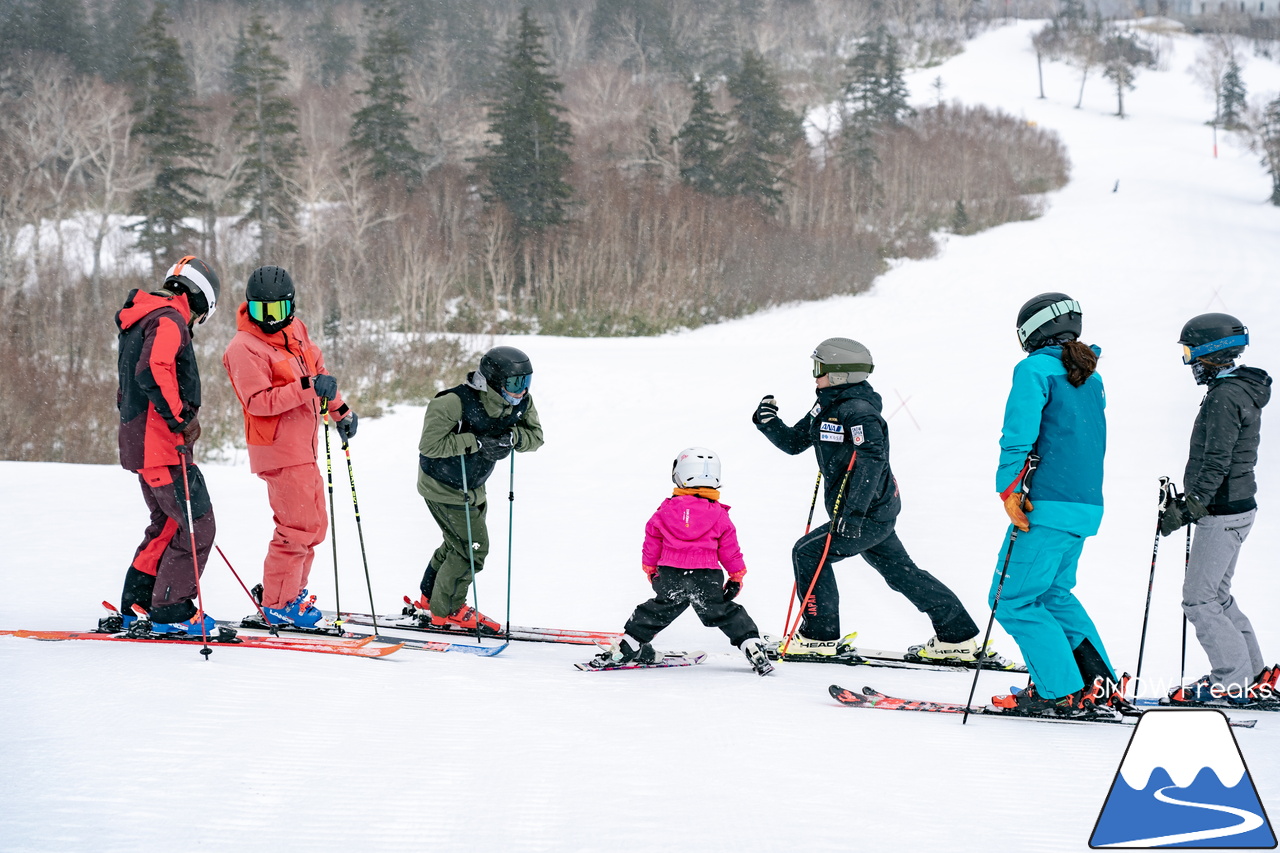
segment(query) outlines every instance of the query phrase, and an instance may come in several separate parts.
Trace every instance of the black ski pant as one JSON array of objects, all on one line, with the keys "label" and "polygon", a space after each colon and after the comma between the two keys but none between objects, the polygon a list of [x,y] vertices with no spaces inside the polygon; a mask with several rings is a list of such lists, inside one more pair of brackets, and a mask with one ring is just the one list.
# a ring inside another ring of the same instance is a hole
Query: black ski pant
[{"label": "black ski pant", "polygon": [[802,599],[821,560],[830,524],[823,524],[797,541],[792,552],[797,597],[801,600],[804,618],[801,632],[810,639],[827,640],[840,638],[839,594],[833,563],[860,554],[883,578],[890,588],[903,595],[932,621],[936,636],[943,642],[960,642],[978,635],[978,628],[960,601],[950,589],[930,574],[915,565],[897,537],[893,523],[884,524],[866,520],[858,537],[832,536],[829,550],[807,606]]},{"label": "black ski pant", "polygon": [[648,643],[691,605],[704,626],[721,629],[734,646],[739,646],[746,639],[759,636],[758,628],[744,608],[735,602],[723,600],[724,571],[719,569],[684,569],[660,566],[652,583],[655,597],[639,605],[624,627],[626,633],[643,643]]},{"label": "black ski pant", "polygon": [[170,470],[171,482],[153,485],[140,473],[139,480],[143,497],[150,515],[150,521],[126,576],[121,602],[121,612],[130,616],[132,604],[137,604],[148,610],[154,622],[174,622],[188,620],[198,612],[194,600],[197,595],[197,564],[202,575],[215,540],[216,522],[203,476],[195,463],[187,467],[196,548],[194,560],[191,545],[191,532],[188,528],[186,498],[181,466],[172,466]]}]

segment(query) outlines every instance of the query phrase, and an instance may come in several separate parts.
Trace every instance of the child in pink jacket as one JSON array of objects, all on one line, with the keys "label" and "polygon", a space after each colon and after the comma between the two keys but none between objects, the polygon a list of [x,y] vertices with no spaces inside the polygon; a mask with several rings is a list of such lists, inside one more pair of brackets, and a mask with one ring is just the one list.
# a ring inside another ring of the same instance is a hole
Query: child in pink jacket
[{"label": "child in pink jacket", "polygon": [[[714,451],[694,446],[680,452],[673,464],[672,480],[677,487],[647,522],[641,564],[654,589],[655,597],[639,605],[625,625],[625,634],[614,642],[609,654],[616,663],[653,663],[657,656],[651,644],[655,635],[674,621],[690,604],[704,625],[718,628],[744,653],[759,676],[773,671],[764,650],[757,626],[742,606],[732,601],[741,590],[746,568],[727,506],[718,502],[721,465]],[[728,582],[721,567],[728,571]]]}]

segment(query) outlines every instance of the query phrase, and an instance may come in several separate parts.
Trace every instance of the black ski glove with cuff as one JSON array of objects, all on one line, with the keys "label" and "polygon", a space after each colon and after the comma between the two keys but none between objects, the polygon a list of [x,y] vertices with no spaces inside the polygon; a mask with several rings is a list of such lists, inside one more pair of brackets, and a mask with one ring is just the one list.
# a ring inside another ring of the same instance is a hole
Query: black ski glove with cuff
[{"label": "black ski glove with cuff", "polygon": [[[335,399],[338,385],[336,378],[327,374],[318,374],[310,380],[311,387],[318,397],[329,400]],[[305,386],[306,378],[304,377],[303,381]]]},{"label": "black ski glove with cuff", "polygon": [[739,580],[729,579],[726,583],[723,589],[723,601],[726,602],[732,601],[741,591],[743,583]]},{"label": "black ski glove with cuff", "polygon": [[776,400],[773,395],[766,395],[759,404],[753,416],[753,422],[757,424],[764,424],[776,419],[778,416],[778,406]]}]

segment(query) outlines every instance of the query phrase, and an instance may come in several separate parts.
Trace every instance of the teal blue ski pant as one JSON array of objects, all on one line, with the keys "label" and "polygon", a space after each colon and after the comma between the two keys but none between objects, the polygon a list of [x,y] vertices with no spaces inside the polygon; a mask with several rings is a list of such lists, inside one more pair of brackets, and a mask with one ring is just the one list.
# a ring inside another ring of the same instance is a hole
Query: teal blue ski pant
[{"label": "teal blue ski pant", "polygon": [[[1087,638],[1110,669],[1114,671],[1092,620],[1072,591],[1076,583],[1077,564],[1084,544],[1084,537],[1032,523],[1029,531],[1019,533],[1012,552],[996,612],[996,618],[1018,645],[1039,695],[1056,699],[1083,689],[1084,682],[1073,651]],[[1010,544],[1008,531],[998,556],[989,596],[989,604],[994,606],[1001,573]]]}]

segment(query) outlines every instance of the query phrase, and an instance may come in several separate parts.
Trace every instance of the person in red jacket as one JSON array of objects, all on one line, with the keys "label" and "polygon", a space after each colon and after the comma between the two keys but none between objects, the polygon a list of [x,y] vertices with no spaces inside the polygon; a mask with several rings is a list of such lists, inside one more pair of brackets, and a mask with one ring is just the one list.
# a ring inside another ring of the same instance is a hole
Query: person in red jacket
[{"label": "person in red jacket", "polygon": [[328,522],[324,499],[324,483],[317,464],[318,434],[324,410],[333,416],[344,447],[356,432],[358,419],[337,390],[337,379],[326,373],[322,351],[312,343],[305,325],[295,314],[295,288],[289,272],[277,266],[262,266],[252,272],[246,286],[246,301],[238,307],[237,331],[224,352],[223,363],[243,409],[250,467],[266,484],[276,528],[264,562],[261,602],[268,622],[309,628],[318,626],[322,618],[306,588],[316,546],[324,540]]},{"label": "person in red jacket", "polygon": [[[192,330],[215,312],[220,286],[218,277],[205,262],[187,255],[169,269],[161,289],[150,294],[132,290],[117,315],[119,388],[116,402],[120,413],[118,440],[121,467],[137,473],[151,519],[125,577],[120,610],[127,628],[137,619],[132,608],[135,604],[148,612],[155,633],[211,634],[216,630],[216,623],[196,607],[198,573],[202,574],[215,538],[215,518],[204,479],[191,457],[191,449],[201,432],[197,417],[201,401],[200,377],[192,341]],[[188,502],[193,523],[188,527]],[[193,562],[192,530],[196,544]]]}]

